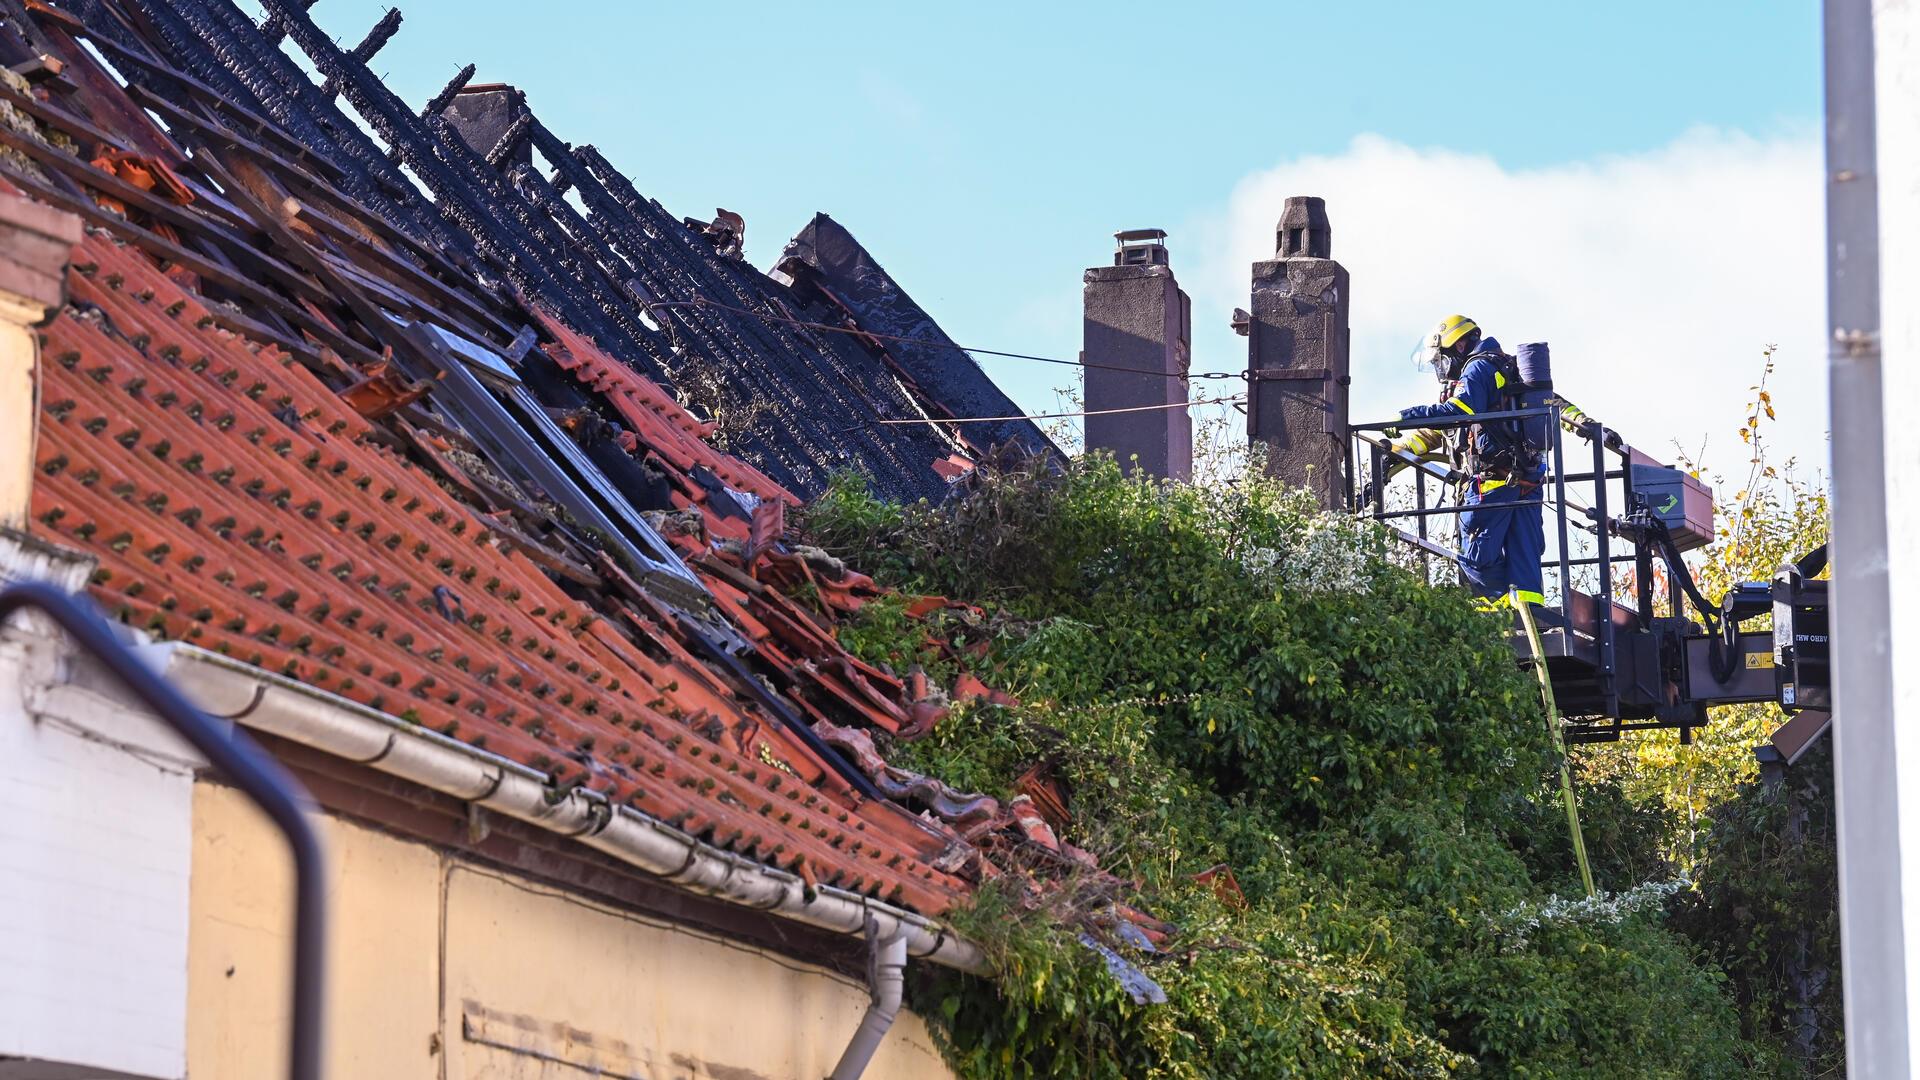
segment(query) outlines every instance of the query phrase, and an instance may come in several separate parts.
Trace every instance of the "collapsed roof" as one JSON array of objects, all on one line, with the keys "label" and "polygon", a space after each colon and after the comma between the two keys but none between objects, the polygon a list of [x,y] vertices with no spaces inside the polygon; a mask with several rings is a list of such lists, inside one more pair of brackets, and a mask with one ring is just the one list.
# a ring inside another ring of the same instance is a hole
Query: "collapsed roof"
[{"label": "collapsed roof", "polygon": [[[720,847],[817,881],[937,916],[1014,850],[1087,866],[1027,805],[1006,806],[888,766],[873,737],[916,738],[947,715],[948,690],[861,662],[837,643],[835,625],[881,592],[867,577],[785,540],[784,513],[841,466],[860,467],[888,495],[937,495],[976,447],[956,425],[872,425],[1010,405],[849,235],[823,216],[790,251],[783,283],[739,261],[737,218],[697,227],[671,219],[590,149],[563,145],[507,90],[446,118],[471,69],[418,114],[393,97],[365,65],[400,21],[392,12],[358,48],[339,50],[296,3],[268,0],[264,27],[224,0],[1,2],[0,59],[15,70],[0,86],[0,186],[79,215],[90,227],[72,259],[68,303],[42,331],[42,419],[32,511],[35,530],[96,558],[92,595],[117,618],[153,636],[213,650],[531,766],[557,791],[585,786]],[[1015,424],[993,434],[1031,451],[1049,449],[1039,431]],[[754,414],[718,448],[716,422],[736,408]],[[312,59],[317,83],[277,47],[284,33]],[[504,134],[483,154],[467,138],[504,116]],[[703,419],[679,400],[717,394]],[[970,676],[957,696],[999,697]],[[334,106],[347,98],[372,136]],[[535,151],[556,170],[550,179],[529,165]],[[922,597],[915,613],[951,606]]]},{"label": "collapsed roof", "polygon": [[[745,225],[723,210],[713,223],[677,218],[640,192],[591,145],[569,145],[545,125],[511,86],[470,84],[470,65],[417,113],[387,89],[366,65],[402,21],[393,10],[352,50],[343,50],[305,14],[309,4],[272,0],[264,28],[224,0],[139,4],[74,3],[92,32],[89,39],[125,77],[134,103],[191,128],[197,111],[245,133],[269,122],[266,150],[290,151],[291,162],[319,169],[319,181],[363,204],[427,261],[448,263],[496,299],[511,293],[539,304],[721,426],[728,450],[803,498],[817,494],[836,471],[859,471],[890,498],[938,497],[964,460],[1009,440],[1034,451],[1051,445],[1027,420],[970,431],[971,425],[880,422],[1016,413],[973,363],[880,271],[901,311],[865,304],[871,274],[845,303],[823,275],[789,287],[746,264],[738,248]],[[325,79],[320,86],[279,47],[290,37]],[[904,318],[930,346],[877,338],[898,328]],[[338,108],[337,99],[349,104],[371,134]],[[971,405],[991,401],[994,413],[968,412]]]}]

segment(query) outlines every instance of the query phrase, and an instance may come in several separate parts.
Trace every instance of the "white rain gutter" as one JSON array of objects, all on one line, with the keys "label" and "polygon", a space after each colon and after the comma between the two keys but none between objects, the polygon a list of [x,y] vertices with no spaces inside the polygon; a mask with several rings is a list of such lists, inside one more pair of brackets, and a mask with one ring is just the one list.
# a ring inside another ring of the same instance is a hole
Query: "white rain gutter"
[{"label": "white rain gutter", "polygon": [[926,917],[842,889],[820,886],[811,895],[799,877],[716,848],[635,809],[614,806],[604,797],[575,787],[557,798],[544,773],[330,693],[190,645],[169,643],[140,647],[143,658],[209,715],[299,743],[568,837],[684,889],[839,934],[902,938],[907,956],[982,975],[988,968],[980,948]]}]

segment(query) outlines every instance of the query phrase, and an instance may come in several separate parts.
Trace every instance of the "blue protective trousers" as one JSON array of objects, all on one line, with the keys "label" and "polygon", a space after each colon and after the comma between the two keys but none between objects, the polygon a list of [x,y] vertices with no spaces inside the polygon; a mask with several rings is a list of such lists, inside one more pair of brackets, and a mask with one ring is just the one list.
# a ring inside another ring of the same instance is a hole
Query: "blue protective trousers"
[{"label": "blue protective trousers", "polygon": [[[1482,493],[1480,481],[1470,482],[1466,502],[1469,508],[1461,516],[1461,572],[1477,596],[1495,599],[1503,598],[1510,589],[1519,592],[1521,600],[1537,604],[1543,602],[1542,562],[1545,543],[1540,487],[1531,485],[1502,484]],[[1537,505],[1514,507],[1508,504],[1532,501]]]}]

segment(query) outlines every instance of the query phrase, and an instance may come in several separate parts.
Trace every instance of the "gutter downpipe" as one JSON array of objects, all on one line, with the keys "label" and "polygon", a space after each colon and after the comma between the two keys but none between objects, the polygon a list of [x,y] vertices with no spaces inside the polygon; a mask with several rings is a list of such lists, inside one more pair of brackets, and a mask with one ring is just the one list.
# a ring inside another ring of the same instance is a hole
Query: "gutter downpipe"
[{"label": "gutter downpipe", "polygon": [[898,934],[882,938],[877,922],[868,924],[870,1004],[859,1025],[828,1080],[859,1080],[890,1029],[901,1007],[904,993],[904,976],[907,959],[906,937]]},{"label": "gutter downpipe", "polygon": [[211,716],[281,737],[573,839],[676,886],[835,933],[897,939],[902,954],[978,975],[989,970],[982,950],[935,921],[860,894],[828,886],[811,889],[799,877],[716,848],[630,807],[616,807],[600,795],[575,788],[555,798],[546,774],[335,695],[191,645],[167,643],[137,649],[152,666]]}]

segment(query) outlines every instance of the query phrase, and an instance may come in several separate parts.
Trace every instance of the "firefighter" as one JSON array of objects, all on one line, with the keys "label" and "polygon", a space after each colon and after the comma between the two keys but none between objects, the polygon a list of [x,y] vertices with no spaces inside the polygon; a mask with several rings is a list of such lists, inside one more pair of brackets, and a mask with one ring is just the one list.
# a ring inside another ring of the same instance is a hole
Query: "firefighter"
[{"label": "firefighter", "polygon": [[[1461,525],[1461,573],[1476,595],[1494,604],[1512,597],[1517,602],[1542,604],[1542,563],[1545,545],[1541,488],[1546,472],[1545,449],[1540,439],[1529,439],[1520,421],[1469,425],[1461,448],[1468,474]],[[1425,357],[1445,389],[1441,404],[1409,407],[1399,414],[1404,422],[1457,417],[1516,409],[1522,385],[1513,360],[1469,318],[1458,314],[1446,317],[1428,340]],[[1435,429],[1419,429],[1395,438],[1395,446],[1423,456],[1441,452],[1445,438]],[[1573,417],[1582,424],[1592,424],[1574,410]]]}]

